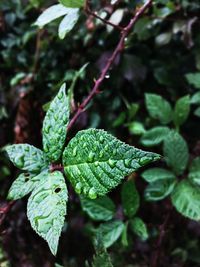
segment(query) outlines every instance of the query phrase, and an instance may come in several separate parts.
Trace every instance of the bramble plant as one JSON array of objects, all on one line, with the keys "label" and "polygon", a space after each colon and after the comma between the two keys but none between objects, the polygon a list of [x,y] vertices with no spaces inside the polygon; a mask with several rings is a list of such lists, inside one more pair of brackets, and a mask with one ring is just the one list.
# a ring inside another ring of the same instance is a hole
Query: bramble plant
[{"label": "bramble plant", "polygon": [[[58,93],[51,103],[44,120],[42,129],[43,137],[43,151],[28,144],[21,144],[11,145],[5,148],[9,157],[15,166],[24,171],[13,183],[8,194],[9,200],[16,200],[30,193],[27,208],[27,215],[33,229],[42,237],[47,241],[51,251],[55,255],[57,252],[58,242],[64,222],[68,197],[67,186],[62,171],[56,169],[55,162],[57,165],[61,157],[65,175],[72,185],[75,191],[91,199],[95,199],[106,194],[118,185],[122,180],[126,176],[143,166],[160,158],[158,154],[144,151],[128,145],[117,139],[105,131],[96,129],[90,129],[79,131],[74,138],[72,138],[64,150],[68,122],[70,113],[69,99],[65,91],[65,85],[62,85]],[[134,215],[135,211],[131,207],[125,212]],[[123,224],[117,226],[120,227],[119,236],[123,228]]]}]

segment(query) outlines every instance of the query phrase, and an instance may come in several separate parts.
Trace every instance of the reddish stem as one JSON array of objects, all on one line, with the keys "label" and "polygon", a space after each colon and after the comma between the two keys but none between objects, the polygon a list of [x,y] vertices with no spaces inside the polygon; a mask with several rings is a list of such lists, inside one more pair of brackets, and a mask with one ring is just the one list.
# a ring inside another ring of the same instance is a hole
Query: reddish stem
[{"label": "reddish stem", "polygon": [[122,29],[121,33],[121,37],[117,45],[110,58],[109,58],[98,79],[96,80],[93,88],[89,94],[79,107],[68,125],[67,129],[70,130],[80,115],[91,100],[99,91],[100,86],[104,80],[107,73],[114,62],[118,54],[119,54],[123,51],[124,47],[124,43],[131,30],[135,24],[144,12],[151,6],[152,2],[152,0],[148,0],[136,13],[134,17],[132,18],[127,26]]}]

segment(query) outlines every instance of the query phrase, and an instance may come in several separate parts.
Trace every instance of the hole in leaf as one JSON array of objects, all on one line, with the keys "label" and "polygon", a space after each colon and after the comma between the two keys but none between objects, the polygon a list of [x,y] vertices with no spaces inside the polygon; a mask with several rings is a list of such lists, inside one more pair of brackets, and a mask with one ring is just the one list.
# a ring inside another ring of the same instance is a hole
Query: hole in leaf
[{"label": "hole in leaf", "polygon": [[57,187],[59,188],[56,188],[54,192],[57,193],[59,193],[61,190],[61,188]]}]

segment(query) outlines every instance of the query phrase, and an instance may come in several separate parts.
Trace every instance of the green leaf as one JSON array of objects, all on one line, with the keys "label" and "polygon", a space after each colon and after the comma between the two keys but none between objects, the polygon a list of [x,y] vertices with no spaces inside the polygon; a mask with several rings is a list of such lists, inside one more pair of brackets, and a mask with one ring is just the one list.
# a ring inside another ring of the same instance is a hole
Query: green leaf
[{"label": "green leaf", "polygon": [[159,95],[155,94],[145,94],[145,96],[146,106],[150,116],[155,119],[159,120],[160,122],[164,124],[168,124],[172,119],[173,112],[171,107],[170,103]]},{"label": "green leaf", "polygon": [[193,160],[189,170],[189,179],[194,183],[198,185],[200,185],[200,157],[198,157]]},{"label": "green leaf", "polygon": [[150,183],[157,181],[164,180],[169,180],[174,179],[176,178],[174,174],[170,171],[165,169],[159,168],[153,168],[149,169],[143,172],[141,175],[144,179],[146,181]]},{"label": "green leaf", "polygon": [[79,17],[79,9],[75,8],[72,8],[68,13],[63,19],[59,25],[58,34],[59,32],[59,37],[60,39],[64,39],[67,33],[72,30],[74,26],[77,22]]},{"label": "green leaf", "polygon": [[186,78],[189,84],[193,85],[195,88],[200,89],[200,73],[196,72],[198,73],[189,73],[185,75]]},{"label": "green leaf", "polygon": [[105,196],[95,199],[94,200],[83,197],[81,199],[81,203],[83,210],[87,213],[90,218],[96,221],[102,221],[100,220],[107,221],[111,219],[112,219],[115,213],[115,206],[113,202],[109,197]]},{"label": "green leaf", "polygon": [[167,164],[172,168],[174,172],[178,175],[182,174],[186,168],[188,163],[189,157],[188,147],[186,142],[181,135],[174,131],[171,131],[167,137],[164,141],[164,154]]},{"label": "green leaf", "polygon": [[198,107],[194,112],[194,114],[198,117],[200,117],[200,107]]},{"label": "green leaf", "polygon": [[176,180],[160,180],[151,183],[146,187],[144,195],[145,195],[145,199],[148,201],[158,201],[163,199],[170,195],[174,189],[174,188],[176,184]]},{"label": "green leaf", "polygon": [[193,104],[200,104],[200,91],[196,92],[191,98],[190,103]]},{"label": "green leaf", "polygon": [[51,251],[55,256],[57,252],[58,243],[62,228],[63,227],[66,213],[66,206],[68,195],[66,186],[64,178],[61,172],[57,171],[49,174],[48,177],[37,186],[32,193],[28,201],[27,214],[30,221],[32,227],[36,232],[39,235],[47,241]]},{"label": "green leaf", "polygon": [[131,134],[138,135],[144,134],[146,130],[145,129],[142,123],[136,121],[134,122],[133,122],[128,125],[129,129],[129,131]]},{"label": "green leaf", "polygon": [[176,127],[178,127],[184,123],[187,119],[189,115],[190,109],[190,96],[188,95],[181,98],[176,102],[174,114],[174,123]]},{"label": "green leaf", "polygon": [[126,222],[124,226],[123,233],[122,231],[121,238],[121,242],[124,247],[127,247],[128,245],[128,222]]},{"label": "green leaf", "polygon": [[77,134],[69,143],[63,154],[63,160],[64,170],[68,179],[70,180],[77,193],[82,193],[91,198],[95,198],[99,195],[100,196],[104,195],[119,184],[124,177],[141,167],[160,158],[158,154],[143,151],[130,146],[120,141],[103,130],[91,129],[80,131]]},{"label": "green leaf", "polygon": [[56,5],[51,6],[44,11],[38,18],[37,21],[33,24],[41,28],[45,25],[60,17],[65,15],[68,14],[69,10],[69,9],[60,4],[56,4]]},{"label": "green leaf", "polygon": [[111,221],[101,224],[97,230],[97,233],[101,235],[103,243],[105,247],[106,248],[107,248],[114,244],[118,239],[122,233],[124,228],[124,223],[118,220],[114,220],[116,221]]},{"label": "green leaf", "polygon": [[168,127],[167,127],[157,126],[159,127],[155,127],[145,132],[142,136],[141,141],[140,139],[141,144],[148,147],[158,145],[162,142],[163,142],[166,137],[168,134],[170,130]]},{"label": "green leaf", "polygon": [[148,236],[148,231],[146,225],[141,218],[137,217],[136,217],[130,221],[131,230],[140,238],[144,241],[148,239],[149,235]]},{"label": "green leaf", "polygon": [[135,184],[132,180],[125,182],[122,187],[121,198],[122,196],[122,204],[124,212],[124,214],[130,218],[134,216],[136,213],[139,207],[140,203],[140,197],[138,192],[135,186]]},{"label": "green leaf", "polygon": [[65,84],[63,84],[60,89],[58,93],[51,103],[49,108],[44,119],[42,133],[43,131],[43,144],[44,150],[50,160],[55,161],[57,161],[60,157],[62,153],[64,144],[65,144],[67,127],[69,120],[69,113],[70,113],[68,97],[66,96],[65,89]]},{"label": "green leaf", "polygon": [[106,250],[104,246],[100,235],[98,235],[95,241],[95,250],[96,254],[93,259],[92,266],[93,267],[113,267],[110,257]]},{"label": "green leaf", "polygon": [[79,8],[84,6],[84,0],[59,0],[59,2],[63,5],[67,7],[75,8]]},{"label": "green leaf", "polygon": [[200,190],[198,186],[195,186],[191,184],[188,180],[184,180],[177,184],[177,185],[172,195],[172,202],[175,207],[177,210],[179,212],[186,217],[187,217],[193,220],[199,221],[200,219],[200,204],[199,206],[200,200]]},{"label": "green leaf", "polygon": [[35,176],[37,175],[30,173],[24,173],[20,174],[16,180],[12,184],[8,194],[8,199],[12,200],[16,200],[21,198],[28,194],[36,187],[39,182],[47,178],[47,171],[44,171],[39,174],[40,175]]},{"label": "green leaf", "polygon": [[48,168],[48,163],[44,153],[39,149],[31,145],[27,144],[14,144],[16,145],[11,145],[6,147],[6,152],[7,152],[10,159],[14,165],[20,169],[28,171],[37,173],[46,168]]}]

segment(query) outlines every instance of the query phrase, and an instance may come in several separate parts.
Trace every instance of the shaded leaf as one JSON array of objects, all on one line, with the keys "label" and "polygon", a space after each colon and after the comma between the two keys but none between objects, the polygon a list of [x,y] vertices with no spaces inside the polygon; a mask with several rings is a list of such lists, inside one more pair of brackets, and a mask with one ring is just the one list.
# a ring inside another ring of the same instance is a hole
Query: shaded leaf
[{"label": "shaded leaf", "polygon": [[124,214],[130,218],[134,216],[136,213],[139,207],[140,203],[140,197],[138,192],[135,186],[135,184],[132,180],[125,182],[122,187],[121,198],[122,196],[122,204],[124,212]]},{"label": "shaded leaf", "polygon": [[100,220],[107,221],[113,218],[113,217],[115,213],[115,206],[113,202],[109,197],[105,196],[95,199],[94,200],[83,197],[81,199],[81,204],[83,209],[89,216],[91,218],[94,220],[98,221]]},{"label": "shaded leaf", "polygon": [[189,218],[193,220],[199,221],[200,219],[200,204],[199,206],[200,200],[200,190],[198,186],[196,186],[192,185],[189,181],[185,180],[182,181],[176,185],[175,189],[172,195],[172,202],[173,204],[177,210],[179,212],[184,216]]},{"label": "shaded leaf", "polygon": [[136,217],[130,221],[131,230],[140,238],[144,241],[147,240],[149,235],[148,236],[148,231],[146,225],[141,218],[137,217]]},{"label": "shaded leaf", "polygon": [[198,157],[193,160],[189,170],[189,179],[193,182],[198,185],[200,185],[200,157]]},{"label": "shaded leaf", "polygon": [[158,145],[165,139],[168,134],[170,130],[168,127],[167,127],[157,126],[159,127],[155,127],[145,132],[142,136],[141,141],[140,139],[141,144],[148,147]]},{"label": "shaded leaf", "polygon": [[173,115],[172,109],[170,103],[161,96],[156,94],[145,94],[145,96],[146,106],[150,116],[155,119],[158,119],[161,123],[165,124],[169,123],[172,119],[172,115]]},{"label": "shaded leaf", "polygon": [[170,179],[168,180],[174,179],[176,178],[174,174],[170,171],[165,169],[159,168],[151,168],[153,169],[149,169],[143,172],[141,175],[145,180],[146,181],[150,183],[160,180],[166,180]]},{"label": "shaded leaf", "polygon": [[114,244],[123,232],[124,226],[123,222],[122,222],[118,220],[114,220],[116,221],[112,221],[101,224],[97,230],[97,234],[98,233],[102,236],[102,240],[105,247],[106,248],[107,248]]},{"label": "shaded leaf", "polygon": [[148,201],[158,201],[163,199],[170,195],[174,189],[174,188],[176,184],[176,180],[158,180],[158,181],[150,183],[145,189],[144,196],[145,194],[145,199]]},{"label": "shaded leaf", "polygon": [[188,95],[181,98],[176,102],[174,114],[174,124],[178,127],[184,123],[187,119],[189,115],[190,109],[190,96]]},{"label": "shaded leaf", "polygon": [[182,174],[186,168],[188,163],[189,157],[188,147],[186,142],[181,135],[174,131],[171,131],[167,137],[164,141],[164,155],[167,163],[171,168],[172,166],[173,171],[178,175]]}]

